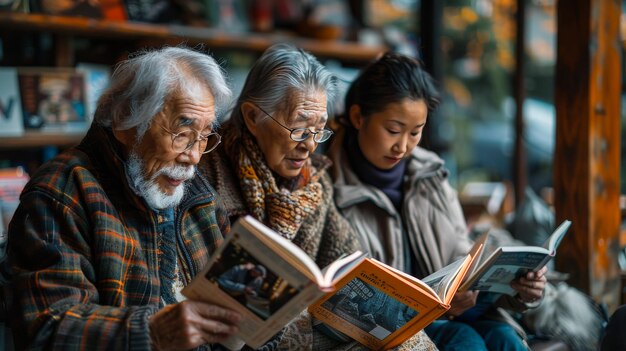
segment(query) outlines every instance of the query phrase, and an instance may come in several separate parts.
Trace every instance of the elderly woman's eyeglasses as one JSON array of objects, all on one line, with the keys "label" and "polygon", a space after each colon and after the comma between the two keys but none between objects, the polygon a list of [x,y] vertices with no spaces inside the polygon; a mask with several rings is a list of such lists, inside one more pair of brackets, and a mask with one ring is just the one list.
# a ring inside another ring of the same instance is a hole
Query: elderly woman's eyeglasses
[{"label": "elderly woman's eyeglasses", "polygon": [[300,142],[307,140],[312,134],[313,140],[317,143],[322,143],[326,141],[333,135],[333,131],[327,129],[323,129],[317,132],[313,132],[307,128],[289,128],[285,126],[264,110],[261,107],[257,106],[261,111],[282,127],[290,132],[290,137],[293,141]]},{"label": "elderly woman's eyeglasses", "polygon": [[216,133],[211,133],[204,135],[195,130],[186,130],[176,133],[162,126],[159,126],[164,130],[171,135],[172,141],[172,149],[174,152],[181,153],[191,149],[198,141],[199,145],[199,150],[201,154],[205,154],[214,150],[221,142],[221,136]]}]

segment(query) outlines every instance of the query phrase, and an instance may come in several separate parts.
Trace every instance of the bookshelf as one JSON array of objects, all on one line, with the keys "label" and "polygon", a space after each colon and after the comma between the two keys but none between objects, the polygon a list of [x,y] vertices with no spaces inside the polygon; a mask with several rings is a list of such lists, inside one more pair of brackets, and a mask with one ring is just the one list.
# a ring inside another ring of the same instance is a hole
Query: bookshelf
[{"label": "bookshelf", "polygon": [[134,22],[116,22],[79,17],[68,17],[39,14],[9,13],[0,13],[0,29],[36,31],[75,36],[124,40],[143,40],[157,41],[165,43],[175,43],[186,42],[191,45],[201,43],[206,44],[209,48],[224,49],[237,49],[250,51],[261,52],[273,44],[280,42],[289,42],[317,56],[336,59],[343,61],[367,62],[387,48],[380,46],[366,46],[353,42],[302,38],[286,32],[258,33],[229,33],[209,28],[178,25],[162,25]]},{"label": "bookshelf", "polygon": [[12,136],[4,136],[0,137],[0,148],[5,150],[18,151],[17,149],[34,148],[45,146],[51,146],[64,147],[76,145],[82,140],[84,133],[74,132],[70,133],[64,132],[56,132],[26,131],[23,135],[14,137]]},{"label": "bookshelf", "polygon": [[[101,39],[117,43],[135,43],[135,47],[166,45],[174,45],[185,43],[190,46],[202,43],[212,50],[238,50],[259,54],[274,43],[287,42],[304,49],[321,58],[330,58],[356,65],[363,65],[385,51],[385,46],[367,46],[352,42],[303,38],[287,32],[255,33],[229,33],[211,28],[176,25],[167,25],[133,22],[118,22],[81,17],[75,17],[9,12],[0,12],[0,33],[28,32],[52,34],[56,43],[54,54],[56,67],[74,67],[74,51],[73,38],[78,37],[93,39]],[[22,137],[0,137],[0,150],[15,152],[20,149],[53,146],[63,147],[73,145],[79,142],[83,135],[74,133],[70,134],[59,132],[54,133],[31,131],[27,131]],[[122,53],[126,47],[121,44],[119,49]]]}]

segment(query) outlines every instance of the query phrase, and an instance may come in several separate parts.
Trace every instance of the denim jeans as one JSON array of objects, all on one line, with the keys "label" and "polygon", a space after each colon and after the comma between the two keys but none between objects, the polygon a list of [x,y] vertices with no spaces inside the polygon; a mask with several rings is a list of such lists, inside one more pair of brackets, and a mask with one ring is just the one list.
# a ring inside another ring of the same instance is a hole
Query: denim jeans
[{"label": "denim jeans", "polygon": [[528,351],[527,347],[521,338],[512,327],[503,322],[483,319],[479,319],[472,322],[465,322],[441,320],[436,320],[424,330],[436,345],[440,351],[482,351],[486,350],[493,351]]},{"label": "denim jeans", "polygon": [[487,346],[487,350],[494,350],[527,351],[528,348],[523,340],[515,330],[515,329],[505,322],[485,319],[479,319],[471,324],[474,329],[481,335]]},{"label": "denim jeans", "polygon": [[622,350],[626,349],[626,340],[623,336],[624,332],[626,329],[626,305],[623,305],[618,308],[610,318],[607,327],[606,327],[604,336],[601,343],[601,351]]},{"label": "denim jeans", "polygon": [[468,324],[461,322],[441,320],[437,320],[424,329],[426,333],[436,345],[440,351],[480,351],[487,350],[486,344],[480,334]]}]

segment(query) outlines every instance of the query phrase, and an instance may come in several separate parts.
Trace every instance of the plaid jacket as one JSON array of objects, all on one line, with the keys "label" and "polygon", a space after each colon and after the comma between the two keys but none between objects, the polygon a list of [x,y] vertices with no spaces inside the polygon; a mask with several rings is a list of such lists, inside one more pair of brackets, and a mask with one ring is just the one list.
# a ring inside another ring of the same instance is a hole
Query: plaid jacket
[{"label": "plaid jacket", "polygon": [[[9,227],[9,260],[12,271],[13,317],[12,325],[18,348],[74,349],[149,350],[150,346],[147,318],[159,308],[160,294],[157,223],[158,217],[130,190],[124,171],[121,148],[110,132],[94,124],[80,145],[65,152],[39,169],[21,194],[20,204]],[[209,255],[229,229],[228,219],[216,205],[213,190],[202,176],[196,175],[189,185],[185,197],[176,210],[175,221],[178,244],[178,261],[186,283],[206,264]]]}]

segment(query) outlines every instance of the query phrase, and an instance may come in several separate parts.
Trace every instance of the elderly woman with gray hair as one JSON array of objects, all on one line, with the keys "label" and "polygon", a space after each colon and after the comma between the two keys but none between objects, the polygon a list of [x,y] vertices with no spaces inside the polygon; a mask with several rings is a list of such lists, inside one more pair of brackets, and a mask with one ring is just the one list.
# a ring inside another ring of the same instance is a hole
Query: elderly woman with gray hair
[{"label": "elderly woman with gray hair", "polygon": [[[207,177],[218,193],[231,220],[250,214],[299,246],[322,267],[343,255],[360,249],[359,241],[348,224],[338,212],[333,200],[333,188],[327,170],[331,162],[324,156],[314,153],[319,143],[326,142],[333,134],[326,127],[329,109],[337,93],[337,78],[308,53],[285,44],[277,44],[266,50],[251,69],[229,119],[223,125],[220,131],[223,137],[222,145],[200,163],[199,168]],[[298,318],[285,328],[279,348],[295,350],[309,349],[320,350],[359,348],[354,342],[343,342],[325,336],[313,328],[312,318],[304,311]],[[421,332],[400,348],[407,349],[434,349],[434,344]]]}]

